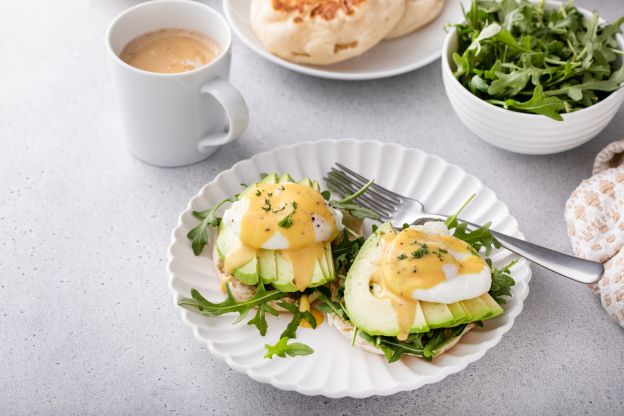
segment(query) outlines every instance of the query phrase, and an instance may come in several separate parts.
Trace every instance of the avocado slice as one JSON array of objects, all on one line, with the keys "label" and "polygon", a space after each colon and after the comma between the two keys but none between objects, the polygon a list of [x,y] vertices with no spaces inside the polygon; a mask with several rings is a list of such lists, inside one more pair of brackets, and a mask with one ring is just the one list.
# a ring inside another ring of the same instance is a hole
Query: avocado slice
[{"label": "avocado slice", "polygon": [[504,311],[502,307],[493,299],[489,293],[485,293],[479,297],[489,308],[490,312],[487,318],[482,318],[485,319],[489,319],[495,317],[504,313]]},{"label": "avocado slice", "polygon": [[278,183],[278,175],[275,173],[269,173],[263,178],[259,181],[248,186],[241,192],[238,195],[238,199],[240,200],[248,196],[251,192],[255,191],[257,184],[273,184]]},{"label": "avocado slice", "polygon": [[243,283],[249,285],[255,285],[259,282],[258,271],[258,259],[256,255],[250,262],[238,269],[234,271],[233,275],[239,280]]},{"label": "avocado slice", "polygon": [[490,307],[483,301],[479,297],[462,301],[461,300],[462,305],[465,309],[470,315],[470,322],[478,321],[484,319],[488,317],[490,313]]},{"label": "avocado slice", "polygon": [[303,185],[313,188],[314,188],[313,183],[309,178],[304,178],[297,183]]},{"label": "avocado slice", "polygon": [[315,181],[312,181],[312,186],[316,191],[320,193],[321,192],[321,188],[319,182]]},{"label": "avocado slice", "polygon": [[455,326],[456,321],[454,315],[446,304],[420,301],[427,324],[430,329],[449,327]]},{"label": "avocado slice", "polygon": [[458,325],[469,322],[469,316],[463,307],[461,303],[455,302],[447,305],[453,316],[455,320],[455,324]]},{"label": "avocado slice", "polygon": [[335,280],[335,271],[332,250],[330,241],[324,244],[325,248],[325,254],[323,258],[325,266],[325,274],[326,280],[324,283]]},{"label": "avocado slice", "polygon": [[[293,265],[286,255],[279,251],[275,251],[276,255],[277,273],[277,280],[273,281],[272,284],[275,288],[283,292],[293,292],[297,291],[294,280]],[[328,280],[324,274],[321,262],[317,260],[314,269],[313,273],[307,286],[310,288],[320,286],[326,283]]]},{"label": "avocado slice", "polygon": [[218,255],[221,260],[224,260],[225,256],[233,249],[240,245],[240,241],[231,229],[222,222],[219,227],[219,230],[216,242],[216,246]]},{"label": "avocado slice", "polygon": [[425,317],[424,311],[421,302],[417,301],[415,317],[414,322],[410,331],[412,333],[422,333],[429,332],[430,328]]},{"label": "avocado slice", "polygon": [[290,174],[286,173],[285,172],[282,176],[281,175],[277,181],[277,183],[286,183],[295,182],[295,181]]},{"label": "avocado slice", "polygon": [[277,280],[277,270],[275,250],[258,249],[258,255],[259,277],[264,284],[269,284]]}]

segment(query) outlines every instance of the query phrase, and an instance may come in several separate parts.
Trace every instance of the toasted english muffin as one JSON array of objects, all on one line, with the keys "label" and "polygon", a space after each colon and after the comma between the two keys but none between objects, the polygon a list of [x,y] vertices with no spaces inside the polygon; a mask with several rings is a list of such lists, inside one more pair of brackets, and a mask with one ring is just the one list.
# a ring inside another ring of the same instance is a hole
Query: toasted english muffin
[{"label": "toasted english muffin", "polygon": [[395,27],[385,37],[386,40],[403,36],[412,32],[424,26],[433,20],[439,15],[443,8],[445,0],[406,0],[406,5],[404,14]]},{"label": "toasted english muffin", "polygon": [[403,15],[406,0],[252,0],[250,14],[251,27],[261,43],[272,53],[289,61],[308,64],[325,65],[336,63],[362,54],[381,41],[397,24]]},{"label": "toasted english muffin", "polygon": [[[327,320],[329,324],[335,328],[344,336],[350,340],[353,340],[353,332],[355,328],[352,323],[344,320],[334,313],[327,313]],[[441,348],[439,350],[434,357],[438,357],[455,346],[461,339],[464,335],[477,325],[473,323],[469,323],[459,335],[447,344]],[[383,355],[383,351],[360,337],[356,337],[353,345],[375,354]]]}]

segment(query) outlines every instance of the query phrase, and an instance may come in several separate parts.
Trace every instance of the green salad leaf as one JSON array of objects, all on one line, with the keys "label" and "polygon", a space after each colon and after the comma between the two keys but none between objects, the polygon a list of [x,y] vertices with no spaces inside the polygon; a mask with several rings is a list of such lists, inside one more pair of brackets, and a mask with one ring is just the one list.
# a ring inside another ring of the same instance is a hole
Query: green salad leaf
[{"label": "green salad leaf", "polygon": [[348,320],[348,316],[344,305],[339,299],[333,300],[330,289],[326,287],[319,287],[315,288],[317,295],[318,302],[315,307],[320,311],[326,313],[334,313],[344,320]]},{"label": "green salad leaf", "polygon": [[464,204],[453,215],[449,216],[445,222],[448,229],[453,231],[453,236],[469,244],[477,254],[482,248],[486,257],[490,255],[493,247],[497,249],[501,247],[500,243],[492,234],[490,230],[491,223],[489,222],[480,227],[468,230],[469,225],[466,223],[461,221],[458,217],[465,208],[474,198],[477,194],[472,194]]},{"label": "green salad leaf", "polygon": [[280,338],[296,338],[296,332],[302,320],[306,320],[312,327],[312,328],[316,328],[317,324],[315,317],[308,311],[301,312],[298,306],[290,303],[284,302],[279,302],[278,305],[283,308],[292,313],[293,317],[287,327],[280,336]]},{"label": "green salad leaf", "polygon": [[506,303],[504,297],[511,296],[511,287],[515,285],[515,281],[511,275],[510,268],[517,263],[518,260],[514,260],[502,268],[496,268],[491,266],[492,274],[492,282],[489,294],[495,299],[497,303],[502,304]]},{"label": "green salad leaf", "polygon": [[267,303],[263,303],[259,305],[258,304],[255,316],[249,321],[248,320],[248,325],[252,325],[256,326],[261,335],[261,336],[265,336],[268,328],[268,326],[265,315],[268,313],[274,316],[278,316],[279,312],[272,307]]},{"label": "green salad leaf", "polygon": [[[331,193],[327,192],[323,194],[324,198],[329,201],[330,204],[333,208],[347,211],[352,217],[362,220],[366,219],[379,220],[380,218],[379,214],[372,210],[363,207],[357,204],[356,199],[365,193],[368,188],[374,183],[374,180],[370,180],[355,193],[346,196],[339,200],[330,200]],[[339,181],[343,180],[333,172],[329,172],[327,176],[337,176]]]},{"label": "green salad leaf", "polygon": [[193,211],[192,215],[196,218],[201,220],[200,224],[191,230],[186,236],[192,241],[192,247],[193,251],[196,256],[200,255],[204,248],[209,243],[209,236],[208,232],[209,228],[217,228],[221,223],[221,218],[216,216],[217,210],[223,205],[228,202],[235,202],[237,198],[229,198],[225,199],[215,206],[204,211]]},{"label": "green salad leaf", "polygon": [[[184,298],[179,301],[178,305],[197,309],[201,314],[211,316],[216,316],[228,313],[238,313],[239,315],[237,322],[245,318],[252,308],[259,307],[271,301],[285,297],[288,294],[277,290],[267,291],[261,281],[257,286],[254,296],[246,300],[241,301],[237,301],[232,294],[229,286],[226,286],[227,290],[227,298],[223,301],[219,303],[214,303],[207,300],[195,289],[191,289],[191,298]],[[260,309],[256,316],[252,320],[252,324],[257,326],[263,336],[266,332],[266,322],[264,316],[265,312],[273,314],[274,310],[266,305],[260,313]]]},{"label": "green salad leaf", "polygon": [[624,68],[616,58],[623,53],[619,48],[616,38],[624,21],[624,16],[609,24],[600,25],[598,16],[595,12],[587,22],[571,0],[554,8],[547,8],[544,1],[534,2],[527,0],[472,0],[470,9],[464,12],[466,22],[455,25],[458,35],[458,50],[451,56],[455,65],[454,76],[472,93],[492,104],[511,110],[547,116],[555,120],[562,120],[561,114],[588,107],[605,98],[624,84]]},{"label": "green salad leaf", "polygon": [[291,356],[312,354],[313,350],[308,346],[301,343],[295,343],[287,344],[288,340],[292,338],[296,338],[296,332],[302,320],[306,320],[310,324],[312,328],[316,328],[317,324],[315,317],[310,312],[306,311],[302,312],[297,305],[286,302],[279,302],[278,305],[283,308],[292,313],[293,317],[287,327],[280,336],[280,340],[273,346],[266,344],[265,348],[267,352],[265,358],[272,358],[274,354],[282,358],[287,355]]},{"label": "green salad leaf", "polygon": [[289,338],[282,338],[274,345],[265,344],[265,348],[267,352],[265,355],[265,358],[272,359],[275,355],[279,357],[284,358],[287,356],[295,357],[293,356],[300,356],[312,354],[315,351],[310,347],[302,343],[297,343],[295,342],[288,344]]}]

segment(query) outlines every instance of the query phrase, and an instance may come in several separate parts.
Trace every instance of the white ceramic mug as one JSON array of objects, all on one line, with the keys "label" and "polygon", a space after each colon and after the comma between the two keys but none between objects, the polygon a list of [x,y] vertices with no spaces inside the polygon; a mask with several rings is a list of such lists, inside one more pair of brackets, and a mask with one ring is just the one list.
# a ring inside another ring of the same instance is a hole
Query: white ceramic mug
[{"label": "white ceramic mug", "polygon": [[[121,13],[110,25],[106,35],[106,45],[111,65],[113,82],[130,152],[140,159],[151,164],[168,167],[188,165],[207,158],[220,146],[241,136],[247,128],[249,118],[247,106],[239,91],[228,82],[231,59],[231,32],[224,18],[210,7],[186,0],[156,0],[137,5]],[[131,66],[122,61],[118,55],[129,41],[142,34],[165,28],[186,29],[203,33],[216,42],[220,49],[219,55],[209,64],[187,72],[169,74],[148,72]]]}]

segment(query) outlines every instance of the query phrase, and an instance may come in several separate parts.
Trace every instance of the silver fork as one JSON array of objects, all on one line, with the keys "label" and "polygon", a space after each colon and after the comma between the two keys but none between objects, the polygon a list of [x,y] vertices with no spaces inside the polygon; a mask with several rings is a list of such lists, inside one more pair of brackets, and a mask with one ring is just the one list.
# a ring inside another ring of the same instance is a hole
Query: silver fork
[{"label": "silver fork", "polygon": [[[596,283],[604,273],[604,266],[600,263],[579,258],[544,247],[492,230],[492,235],[507,249],[539,265],[560,275],[582,283]],[[427,212],[423,204],[419,201],[396,193],[377,184],[373,183],[364,194],[355,199],[360,205],[377,213],[383,221],[389,221],[397,228],[401,228],[405,224],[422,224],[429,221],[447,219],[449,215],[434,214]],[[343,195],[353,194],[370,180],[337,162],[336,167],[332,168],[325,179],[330,186],[337,192]],[[481,227],[476,224],[462,220],[472,227]]]}]

